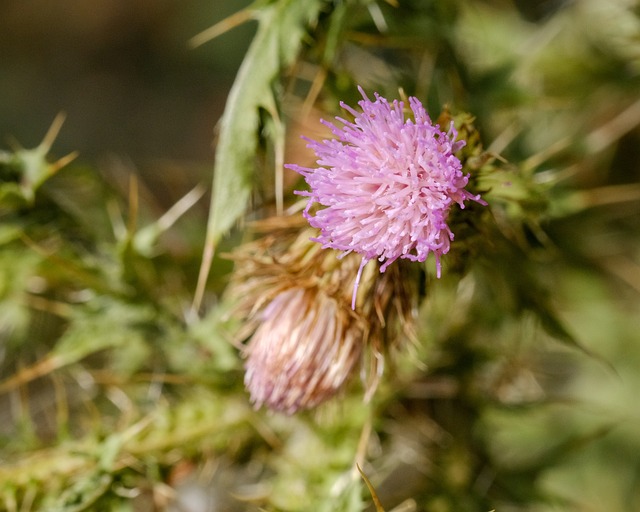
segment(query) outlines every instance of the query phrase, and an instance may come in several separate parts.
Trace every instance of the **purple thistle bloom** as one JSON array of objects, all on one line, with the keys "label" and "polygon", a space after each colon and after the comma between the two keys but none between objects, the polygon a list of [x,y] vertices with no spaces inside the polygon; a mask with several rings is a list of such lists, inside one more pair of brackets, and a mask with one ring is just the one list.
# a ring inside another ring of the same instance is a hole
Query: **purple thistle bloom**
[{"label": "purple thistle bloom", "polygon": [[[320,235],[313,239],[326,247],[362,255],[362,261],[355,281],[352,303],[354,309],[361,272],[368,261],[376,258],[381,264],[380,273],[399,257],[421,262],[432,252],[436,260],[437,276],[441,273],[440,257],[448,252],[454,236],[446,222],[450,208],[455,202],[464,209],[464,201],[470,199],[486,205],[480,197],[465,190],[469,176],[462,173],[461,161],[453,154],[465,145],[465,141],[456,141],[457,133],[452,122],[448,132],[441,131],[438,125],[433,125],[421,102],[413,96],[408,99],[414,119],[404,119],[404,103],[396,100],[391,104],[376,93],[373,103],[359,86],[363,99],[359,103],[362,113],[341,102],[341,106],[355,118],[352,122],[336,116],[342,127],[321,119],[337,138],[319,142],[306,138],[308,146],[316,153],[318,168],[310,168],[293,165],[286,166],[302,175],[312,190],[295,192],[310,198],[304,213],[311,226],[320,229]],[[309,211],[314,203],[324,206],[313,214]]]}]

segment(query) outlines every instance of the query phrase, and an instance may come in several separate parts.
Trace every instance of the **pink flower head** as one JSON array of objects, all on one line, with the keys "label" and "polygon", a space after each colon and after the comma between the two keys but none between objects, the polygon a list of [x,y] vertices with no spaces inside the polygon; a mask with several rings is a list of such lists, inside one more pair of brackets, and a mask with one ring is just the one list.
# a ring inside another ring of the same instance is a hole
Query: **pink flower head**
[{"label": "pink flower head", "polygon": [[351,375],[351,371],[358,361],[362,350],[362,327],[349,314],[341,311],[338,301],[317,290],[298,288],[292,288],[279,293],[262,312],[260,324],[246,349],[245,384],[256,408],[266,405],[272,409],[291,414],[301,409],[311,409],[335,395]]},{"label": "pink flower head", "polygon": [[[304,176],[311,190],[295,192],[310,198],[304,213],[311,226],[320,229],[319,237],[312,239],[322,244],[323,248],[334,248],[347,254],[353,251],[363,256],[355,283],[352,304],[354,308],[361,271],[369,260],[377,259],[381,262],[380,273],[399,257],[423,263],[431,252],[435,257],[438,278],[440,274],[440,257],[448,252],[454,236],[446,223],[449,210],[454,202],[464,209],[464,201],[470,199],[485,204],[478,195],[473,195],[464,189],[468,182],[468,175],[463,175],[461,161],[453,154],[465,145],[465,141],[456,141],[457,133],[452,122],[448,132],[441,131],[438,125],[433,125],[421,102],[413,96],[408,99],[414,118],[405,120],[403,102],[394,100],[392,104],[376,93],[373,103],[359,86],[363,99],[359,103],[362,113],[341,102],[341,106],[355,118],[352,122],[336,116],[342,127],[321,119],[337,138],[319,142],[307,138],[308,147],[316,152],[318,168],[310,168],[293,165],[286,166]],[[310,210],[315,202],[325,207],[312,214]]]}]

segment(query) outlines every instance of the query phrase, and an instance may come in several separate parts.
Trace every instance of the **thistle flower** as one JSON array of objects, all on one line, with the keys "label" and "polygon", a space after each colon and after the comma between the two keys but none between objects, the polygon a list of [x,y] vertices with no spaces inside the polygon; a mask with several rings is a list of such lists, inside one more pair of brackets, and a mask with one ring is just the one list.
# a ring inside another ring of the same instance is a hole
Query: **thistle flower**
[{"label": "thistle flower", "polygon": [[366,391],[365,399],[369,398],[375,390],[384,366],[384,354],[400,340],[406,337],[413,338],[412,288],[402,274],[402,266],[381,275],[372,270],[363,273],[361,285],[361,306],[354,312],[350,307],[351,294],[343,284],[352,280],[360,263],[356,254],[337,259],[310,240],[313,229],[305,226],[305,219],[301,215],[269,218],[254,224],[253,228],[266,234],[238,247],[231,256],[236,263],[226,297],[235,305],[234,315],[242,321],[236,341],[249,340],[242,350],[245,360],[245,384],[256,408],[263,406],[289,414],[321,404],[341,391],[360,365]]},{"label": "thistle flower", "polygon": [[[310,198],[304,213],[311,226],[320,229],[320,235],[312,239],[326,248],[333,248],[346,254],[354,252],[362,256],[353,290],[352,305],[354,310],[360,275],[366,263],[378,258],[381,273],[398,258],[423,262],[431,252],[435,257],[438,278],[441,272],[440,258],[449,251],[454,235],[447,224],[448,211],[455,202],[462,208],[469,199],[485,204],[479,197],[465,190],[469,177],[462,172],[461,161],[453,154],[465,145],[465,141],[456,141],[457,133],[452,122],[447,132],[434,125],[419,100],[413,97],[408,99],[414,118],[405,120],[403,103],[396,100],[391,104],[376,93],[373,103],[359,86],[363,99],[359,102],[361,113],[341,102],[341,107],[353,116],[353,122],[336,117],[342,128],[324,120],[320,121],[330,129],[336,138],[319,142],[307,138],[308,147],[316,152],[318,168],[310,168],[293,165],[286,166],[304,176],[311,190],[296,192]],[[324,207],[312,214],[311,209],[315,202]]]},{"label": "thistle flower", "polygon": [[247,354],[245,384],[256,407],[267,406],[273,409],[290,414],[302,408],[313,408],[337,393],[349,377],[362,352],[363,331],[340,307],[337,301],[318,290],[295,287],[282,292],[273,299],[261,314],[261,322],[246,350]]}]

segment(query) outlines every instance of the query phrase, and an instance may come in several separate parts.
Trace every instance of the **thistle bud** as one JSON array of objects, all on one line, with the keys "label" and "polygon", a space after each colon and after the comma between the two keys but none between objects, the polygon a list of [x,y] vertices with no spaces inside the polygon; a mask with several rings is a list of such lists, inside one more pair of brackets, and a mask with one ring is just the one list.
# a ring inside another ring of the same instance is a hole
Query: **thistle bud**
[{"label": "thistle bud", "polygon": [[[325,251],[311,240],[311,233],[302,216],[267,219],[253,226],[266,234],[256,240],[240,246],[231,256],[236,263],[227,296],[235,303],[235,315],[244,321],[237,337],[248,340],[243,350],[245,360],[245,384],[256,407],[264,406],[289,414],[316,407],[341,391],[365,358],[370,363],[363,373],[367,398],[372,394],[383,368],[383,353],[400,338],[397,324],[409,325],[411,316],[409,288],[396,272],[381,274],[372,269],[361,274],[358,308],[351,309],[351,290],[361,259],[356,253],[337,258],[335,252]],[[375,357],[363,358],[364,351],[370,351]]]},{"label": "thistle bud", "polygon": [[260,314],[260,324],[246,348],[245,384],[256,407],[264,405],[281,412],[292,413],[302,408],[312,408],[323,402],[340,390],[360,358],[363,346],[363,329],[336,301],[317,288],[307,288],[293,287],[278,294]]}]

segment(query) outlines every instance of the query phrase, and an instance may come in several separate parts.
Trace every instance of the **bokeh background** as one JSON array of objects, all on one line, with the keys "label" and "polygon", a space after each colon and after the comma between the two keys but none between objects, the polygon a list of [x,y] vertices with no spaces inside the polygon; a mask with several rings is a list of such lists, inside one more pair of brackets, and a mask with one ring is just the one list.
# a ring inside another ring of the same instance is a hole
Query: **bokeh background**
[{"label": "bokeh background", "polygon": [[255,28],[249,23],[221,36],[216,43],[193,49],[188,42],[196,34],[247,5],[246,1],[127,1],[100,0],[90,3],[72,0],[59,2],[10,0],[2,3],[0,16],[2,63],[0,74],[0,135],[5,143],[12,138],[26,147],[35,147],[58,112],[66,113],[64,128],[55,142],[58,155],[78,150],[80,161],[96,166],[106,173],[115,172],[113,159],[133,168],[154,190],[154,195],[166,204],[174,202],[200,179],[209,179],[213,159],[214,129],[224,107],[226,97]]}]

